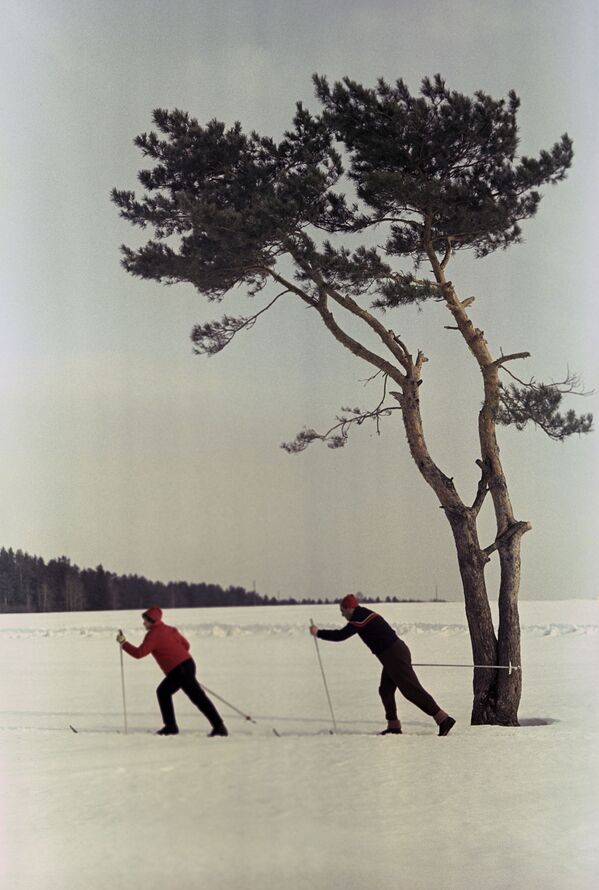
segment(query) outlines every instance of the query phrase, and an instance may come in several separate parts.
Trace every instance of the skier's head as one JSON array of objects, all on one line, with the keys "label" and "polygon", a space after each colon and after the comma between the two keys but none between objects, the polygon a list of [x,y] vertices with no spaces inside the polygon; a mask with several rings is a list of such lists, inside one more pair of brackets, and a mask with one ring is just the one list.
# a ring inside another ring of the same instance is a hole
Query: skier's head
[{"label": "skier's head", "polygon": [[339,604],[342,615],[348,620],[350,619],[352,614],[355,609],[359,604],[356,596],[352,594],[349,594],[342,598]]},{"label": "skier's head", "polygon": [[143,622],[146,629],[150,628],[154,625],[161,621],[162,617],[162,610],[156,606],[152,606],[145,611],[142,615]]}]

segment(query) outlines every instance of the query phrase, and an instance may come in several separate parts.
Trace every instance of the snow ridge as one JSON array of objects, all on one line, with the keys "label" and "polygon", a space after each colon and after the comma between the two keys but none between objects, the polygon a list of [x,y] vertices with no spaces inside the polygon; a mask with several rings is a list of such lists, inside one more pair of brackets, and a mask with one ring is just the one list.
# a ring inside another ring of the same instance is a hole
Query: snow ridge
[{"label": "snow ridge", "polygon": [[[182,633],[190,638],[267,637],[297,637],[306,635],[307,627],[304,622],[274,624],[260,623],[245,625],[207,622],[196,624],[177,624]],[[0,628],[0,639],[36,639],[48,637],[75,637],[112,638],[116,631],[117,623],[113,626],[100,625],[94,626],[40,628],[23,626],[10,628]],[[599,635],[599,625],[589,624],[550,623],[526,625],[522,626],[522,634],[533,637],[590,636]],[[400,637],[415,635],[440,635],[444,637],[465,635],[469,632],[465,624],[422,623],[398,623],[390,622]],[[143,633],[137,622],[133,627],[123,626],[125,633],[135,638],[140,637]]]}]

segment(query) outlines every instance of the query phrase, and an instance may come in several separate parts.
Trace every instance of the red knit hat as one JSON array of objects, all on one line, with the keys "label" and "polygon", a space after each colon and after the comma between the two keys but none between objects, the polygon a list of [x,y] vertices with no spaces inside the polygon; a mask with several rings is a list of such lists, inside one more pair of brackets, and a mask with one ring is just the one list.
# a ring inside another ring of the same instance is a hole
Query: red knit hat
[{"label": "red knit hat", "polygon": [[340,602],[340,606],[346,609],[355,609],[359,604],[356,596],[352,594],[347,594]]},{"label": "red knit hat", "polygon": [[142,617],[154,624],[159,622],[162,618],[162,610],[156,606],[152,606],[145,611],[142,615]]}]

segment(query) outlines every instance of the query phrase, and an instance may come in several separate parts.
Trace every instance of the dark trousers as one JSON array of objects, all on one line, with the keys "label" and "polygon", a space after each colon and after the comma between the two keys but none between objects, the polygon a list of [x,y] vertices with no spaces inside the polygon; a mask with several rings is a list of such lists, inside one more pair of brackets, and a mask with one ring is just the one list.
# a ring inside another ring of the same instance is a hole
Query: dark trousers
[{"label": "dark trousers", "polygon": [[421,685],[415,673],[411,663],[411,654],[408,646],[400,638],[378,656],[383,666],[379,689],[379,694],[383,704],[387,720],[398,720],[395,698],[395,692],[397,688],[405,698],[430,716],[434,716],[440,709],[438,705],[432,697]]},{"label": "dark trousers", "polygon": [[156,690],[164,725],[170,727],[175,726],[176,722],[172,696],[179,690],[182,690],[207,719],[213,727],[220,725],[222,720],[214,705],[206,695],[202,689],[196,678],[196,666],[194,660],[190,658],[177,666],[167,674]]}]

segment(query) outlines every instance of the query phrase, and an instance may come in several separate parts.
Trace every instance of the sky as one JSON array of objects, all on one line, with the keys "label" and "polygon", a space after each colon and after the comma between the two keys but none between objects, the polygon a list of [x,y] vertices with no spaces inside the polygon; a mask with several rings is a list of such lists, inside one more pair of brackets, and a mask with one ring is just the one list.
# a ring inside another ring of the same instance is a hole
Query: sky
[{"label": "sky", "polygon": [[[525,243],[480,261],[464,254],[451,262],[450,276],[462,297],[476,295],[470,314],[495,353],[527,350],[533,355],[517,369],[528,378],[561,380],[568,367],[580,373],[588,390],[599,388],[597,287],[598,127],[596,109],[598,14],[593,0],[383,2],[261,0],[208,2],[22,0],[5,4],[0,47],[2,94],[0,254],[0,545],[51,558],[64,554],[80,567],[97,566],[156,579],[238,584],[270,596],[331,597],[358,591],[370,596],[460,599],[460,581],[449,526],[410,458],[398,415],[386,420],[380,434],[364,425],[339,452],[317,445],[294,457],[279,448],[304,426],[327,429],[343,404],[374,406],[380,397],[376,384],[364,384],[372,371],[334,342],[313,316],[291,298],[278,304],[217,357],[194,356],[189,337],[193,324],[248,310],[246,295],[236,292],[221,306],[210,304],[187,284],[169,288],[131,278],[120,266],[119,245],[141,243],[109,199],[111,187],[134,188],[142,159],[132,139],[150,128],[153,108],[182,108],[203,123],[215,117],[278,138],[289,125],[298,99],[316,112],[311,73],[373,83],[402,77],[415,92],[423,76],[441,72],[449,87],[469,94],[480,88],[498,98],[514,88],[522,101],[519,117],[522,153],[549,148],[566,130],[574,140],[575,162],[566,182],[547,190],[537,217],[524,225]],[[597,596],[597,433],[556,444],[538,430],[499,429],[500,444],[516,517],[533,523],[523,540],[522,599],[553,599]],[[431,453],[470,503],[478,481],[476,417],[480,401],[480,374],[455,332],[445,330],[447,310],[436,303],[386,316],[414,351],[421,347],[429,359],[420,398]],[[481,544],[493,541],[493,520],[488,505],[481,516]],[[576,411],[597,411],[597,395],[570,400]],[[490,599],[497,597],[497,567],[493,559],[487,571]],[[266,305],[267,293],[250,306]]]}]

